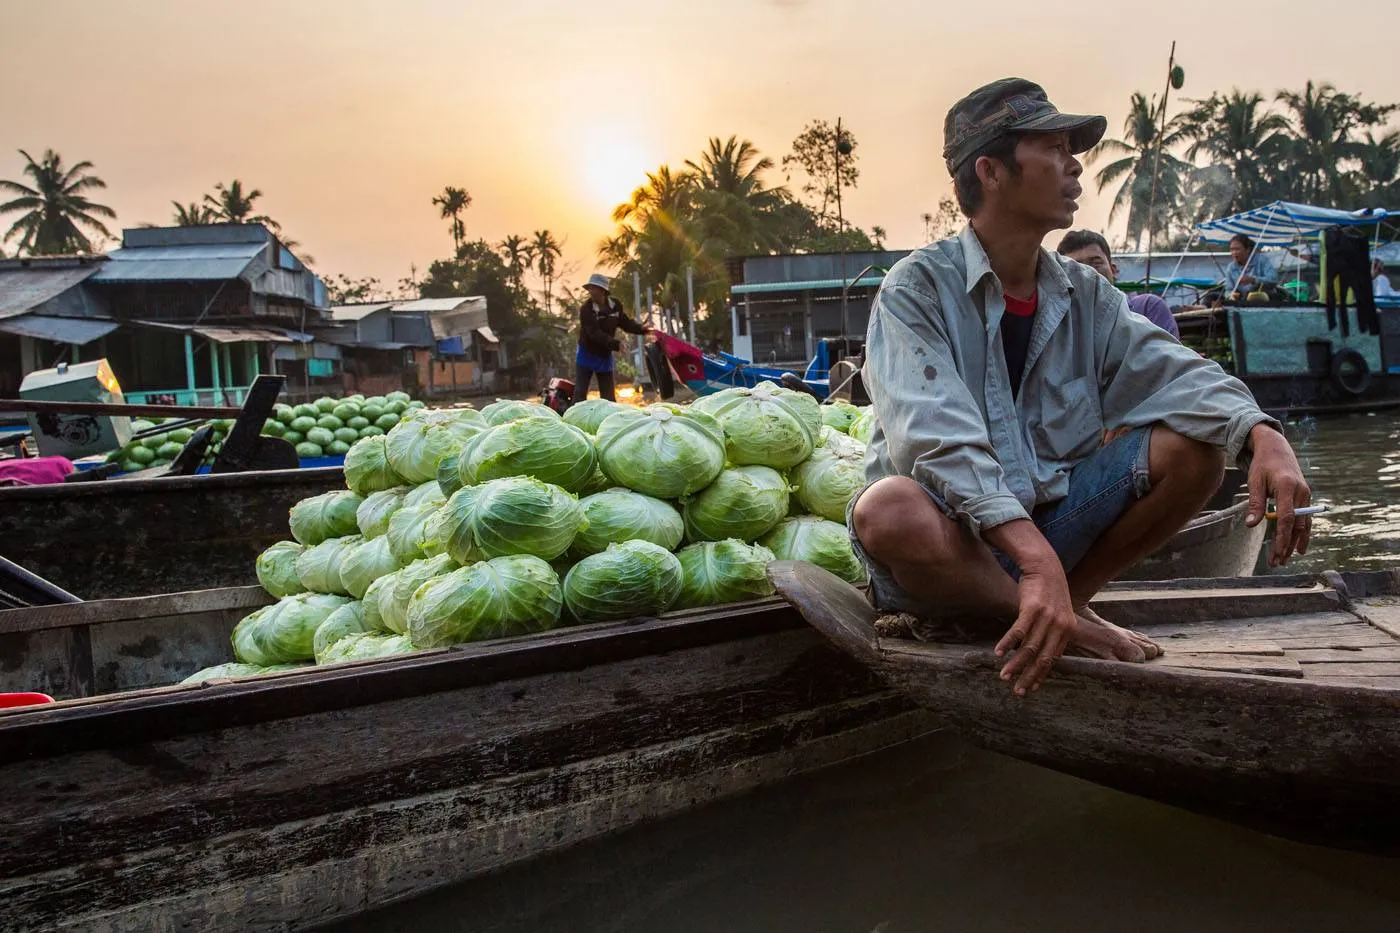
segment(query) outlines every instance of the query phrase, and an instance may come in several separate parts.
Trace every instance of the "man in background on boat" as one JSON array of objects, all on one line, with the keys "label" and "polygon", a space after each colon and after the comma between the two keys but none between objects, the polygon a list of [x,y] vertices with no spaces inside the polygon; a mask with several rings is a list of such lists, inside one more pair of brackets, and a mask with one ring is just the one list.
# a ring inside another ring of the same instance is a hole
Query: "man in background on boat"
[{"label": "man in background on boat", "polygon": [[584,287],[589,297],[579,309],[580,330],[576,355],[576,377],[573,396],[573,404],[584,401],[588,395],[591,382],[596,375],[600,397],[615,402],[614,366],[613,352],[621,349],[621,343],[616,334],[619,329],[628,333],[645,336],[654,330],[632,320],[624,311],[620,302],[610,294],[610,279],[602,273],[594,273]]},{"label": "man in background on boat", "polygon": [[[1118,277],[1118,267],[1113,262],[1110,248],[1107,241],[1102,235],[1090,230],[1078,230],[1067,233],[1056,248],[1059,254],[1088,266],[1115,285]],[[1179,329],[1170,308],[1161,297],[1145,291],[1127,297],[1128,309],[1141,315],[1179,340]]]},{"label": "man in background on boat", "polygon": [[1224,269],[1224,296],[1235,294],[1242,299],[1251,291],[1261,290],[1276,283],[1277,278],[1269,261],[1257,251],[1256,242],[1244,234],[1235,234],[1229,242],[1230,264]]},{"label": "man in background on boat", "polygon": [[[1104,621],[1087,606],[1103,584],[1162,545],[1202,508],[1220,484],[1224,462],[1249,457],[1249,525],[1265,520],[1266,501],[1276,499],[1279,524],[1269,563],[1276,566],[1306,548],[1309,521],[1292,513],[1311,497],[1290,445],[1242,383],[1127,308],[1123,294],[1091,269],[1040,248],[1048,233],[1071,226],[1080,193],[1081,163],[1074,157],[1095,145],[1107,128],[1104,117],[1060,114],[1039,86],[1021,79],[1003,79],[975,91],[952,107],[945,122],[944,160],[968,224],[958,235],[916,251],[889,270],[872,307],[863,375],[879,420],[867,453],[867,485],[847,513],[854,545],[870,574],[872,600],[881,611],[907,613],[922,621],[975,616],[1012,624],[995,648],[1004,661],[1000,674],[1020,695],[1036,689],[1065,649],[1099,658],[1140,662],[1161,652],[1150,640]],[[1102,446],[1106,424],[1134,429]]]},{"label": "man in background on boat", "polygon": [[1373,295],[1377,297],[1398,295],[1396,291],[1392,285],[1381,260],[1373,258],[1371,266],[1373,285]]}]

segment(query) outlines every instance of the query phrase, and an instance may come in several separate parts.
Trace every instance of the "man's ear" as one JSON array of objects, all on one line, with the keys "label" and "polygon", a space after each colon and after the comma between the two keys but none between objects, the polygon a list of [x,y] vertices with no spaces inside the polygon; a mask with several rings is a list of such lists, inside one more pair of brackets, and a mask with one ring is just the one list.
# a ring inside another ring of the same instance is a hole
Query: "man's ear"
[{"label": "man's ear", "polygon": [[1119,270],[1116,264],[1117,263],[1109,262],[1110,268],[1114,281],[1116,281],[1119,274]]},{"label": "man's ear", "polygon": [[979,156],[974,164],[975,172],[985,191],[992,191],[998,188],[1002,166],[998,161],[987,156]]}]

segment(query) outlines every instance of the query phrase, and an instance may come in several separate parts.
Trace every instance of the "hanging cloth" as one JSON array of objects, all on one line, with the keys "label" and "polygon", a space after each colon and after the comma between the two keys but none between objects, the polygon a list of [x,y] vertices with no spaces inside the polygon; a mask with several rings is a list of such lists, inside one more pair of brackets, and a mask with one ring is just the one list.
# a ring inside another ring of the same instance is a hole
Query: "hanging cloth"
[{"label": "hanging cloth", "polygon": [[[1349,330],[1346,311],[1348,299],[1356,304],[1358,332],[1378,335],[1380,331],[1370,272],[1370,245],[1368,237],[1359,231],[1342,227],[1330,227],[1323,233],[1324,245],[1322,270],[1325,300],[1329,330],[1340,323],[1341,335],[1347,337]],[[1340,310],[1340,318],[1334,318],[1334,307]]]}]

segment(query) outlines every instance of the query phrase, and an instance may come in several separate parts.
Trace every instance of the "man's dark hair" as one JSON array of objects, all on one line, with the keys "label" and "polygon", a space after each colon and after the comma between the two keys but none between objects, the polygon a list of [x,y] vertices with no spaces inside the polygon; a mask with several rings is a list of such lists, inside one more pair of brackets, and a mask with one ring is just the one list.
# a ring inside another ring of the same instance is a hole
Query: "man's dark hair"
[{"label": "man's dark hair", "polygon": [[1256,247],[1255,241],[1248,236],[1242,233],[1237,233],[1231,237],[1229,242],[1232,244],[1238,242],[1247,250],[1254,251]]},{"label": "man's dark hair", "polygon": [[1100,234],[1092,230],[1082,229],[1068,232],[1061,240],[1057,247],[1057,253],[1061,255],[1069,255],[1091,247],[1099,247],[1110,264],[1112,260],[1112,253],[1107,240]]},{"label": "man's dark hair", "polygon": [[1001,162],[1014,176],[1019,174],[1020,166],[1014,154],[1021,134],[1011,134],[999,137],[967,158],[958,168],[953,176],[955,197],[962,212],[970,219],[981,207],[984,200],[984,192],[976,172],[977,159],[985,156]]}]

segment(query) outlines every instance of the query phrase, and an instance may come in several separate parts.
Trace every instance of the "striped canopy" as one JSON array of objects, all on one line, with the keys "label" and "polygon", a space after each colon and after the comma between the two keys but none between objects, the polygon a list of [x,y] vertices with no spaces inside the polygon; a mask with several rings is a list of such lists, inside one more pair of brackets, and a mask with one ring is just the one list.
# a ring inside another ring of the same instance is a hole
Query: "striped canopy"
[{"label": "striped canopy", "polygon": [[1223,218],[1198,224],[1196,228],[1198,238],[1208,242],[1228,242],[1235,234],[1246,234],[1259,245],[1286,245],[1301,237],[1312,235],[1330,226],[1356,226],[1373,225],[1388,218],[1400,220],[1400,213],[1377,208],[1369,208],[1354,212],[1310,206],[1282,201],[1276,201],[1264,206]]}]

